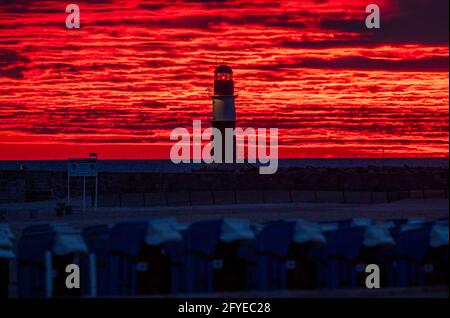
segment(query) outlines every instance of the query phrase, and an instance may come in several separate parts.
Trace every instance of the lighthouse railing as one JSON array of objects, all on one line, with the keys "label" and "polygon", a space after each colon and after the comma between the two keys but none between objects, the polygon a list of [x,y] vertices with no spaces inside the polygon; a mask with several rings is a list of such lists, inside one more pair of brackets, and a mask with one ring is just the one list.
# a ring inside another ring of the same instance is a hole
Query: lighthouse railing
[{"label": "lighthouse railing", "polygon": [[[207,91],[209,97],[213,97],[217,95],[214,94],[214,88],[212,87],[207,87],[206,91]],[[234,94],[229,96],[239,96],[240,94],[243,90],[243,89],[238,88],[240,87],[235,87],[234,90]]]}]

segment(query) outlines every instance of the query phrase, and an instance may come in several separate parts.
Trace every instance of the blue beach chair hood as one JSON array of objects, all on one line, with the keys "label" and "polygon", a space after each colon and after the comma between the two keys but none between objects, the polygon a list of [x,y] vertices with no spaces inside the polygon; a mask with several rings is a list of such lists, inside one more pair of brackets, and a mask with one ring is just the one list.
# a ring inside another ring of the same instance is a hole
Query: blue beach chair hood
[{"label": "blue beach chair hood", "polygon": [[50,251],[56,255],[67,255],[73,253],[85,254],[89,251],[80,232],[69,226],[64,224],[55,224],[53,225],[41,225],[29,227],[24,230],[19,243],[18,255],[21,260],[27,260],[37,262],[44,262],[44,251]]},{"label": "blue beach chair hood", "polygon": [[175,219],[173,218],[151,218],[146,220],[119,223],[112,228],[109,245],[109,250],[118,253],[124,254],[130,257],[136,257],[141,250],[144,244],[151,245],[158,245],[166,243],[182,241],[182,237],[176,226]]},{"label": "blue beach chair hood", "polygon": [[228,218],[230,219],[223,219],[203,221],[194,223],[188,228],[187,242],[188,248],[209,256],[213,254],[217,246],[220,241],[227,242],[231,242],[247,240],[251,240],[255,238],[255,235],[250,223],[245,220]]}]

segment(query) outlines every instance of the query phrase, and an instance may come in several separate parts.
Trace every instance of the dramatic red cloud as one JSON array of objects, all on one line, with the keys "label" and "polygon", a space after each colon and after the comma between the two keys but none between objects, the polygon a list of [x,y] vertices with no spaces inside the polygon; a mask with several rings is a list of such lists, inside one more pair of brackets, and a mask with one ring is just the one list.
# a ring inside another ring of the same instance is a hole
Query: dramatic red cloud
[{"label": "dramatic red cloud", "polygon": [[168,158],[170,145],[169,134],[174,127],[191,127],[193,119],[209,120],[212,106],[205,89],[212,85],[212,74],[216,63],[224,61],[234,69],[236,85],[242,89],[237,102],[238,127],[279,127],[281,157],[380,157],[383,148],[387,157],[448,157],[448,0],[423,1],[415,0],[378,1],[382,11],[381,30],[367,30],[364,25],[366,1],[185,1],[75,1],[81,9],[81,29],[67,29],[65,7],[70,1],[22,1],[0,1],[0,159],[64,159],[94,151],[104,158],[114,159],[147,158]]}]

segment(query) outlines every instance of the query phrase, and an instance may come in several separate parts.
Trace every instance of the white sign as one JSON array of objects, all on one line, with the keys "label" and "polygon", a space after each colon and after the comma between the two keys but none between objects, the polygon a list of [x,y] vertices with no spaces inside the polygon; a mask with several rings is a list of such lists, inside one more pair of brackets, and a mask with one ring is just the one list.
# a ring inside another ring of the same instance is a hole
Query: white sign
[{"label": "white sign", "polygon": [[84,176],[82,177],[96,176],[97,174],[97,160],[95,159],[88,158],[85,158],[81,159],[69,159],[68,166],[68,175],[71,176]]}]

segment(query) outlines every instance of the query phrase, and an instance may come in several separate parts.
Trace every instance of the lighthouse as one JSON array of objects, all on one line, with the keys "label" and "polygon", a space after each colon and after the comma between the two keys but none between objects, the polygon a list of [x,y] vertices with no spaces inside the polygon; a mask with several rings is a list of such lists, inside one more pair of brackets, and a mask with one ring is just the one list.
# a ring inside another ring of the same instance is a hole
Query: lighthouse
[{"label": "lighthouse", "polygon": [[[234,132],[236,122],[235,99],[237,96],[235,93],[232,68],[226,65],[219,65],[214,72],[214,90],[212,95],[209,96],[212,98],[212,127],[217,129],[221,134],[221,145],[219,145],[217,137],[213,137],[214,150],[221,146],[222,152],[222,158],[221,162],[232,160],[232,162],[236,162],[236,142]],[[232,145],[232,149],[226,142],[226,133],[228,127],[233,130]],[[230,157],[231,153],[226,157],[226,153],[232,151],[232,156]]]}]

